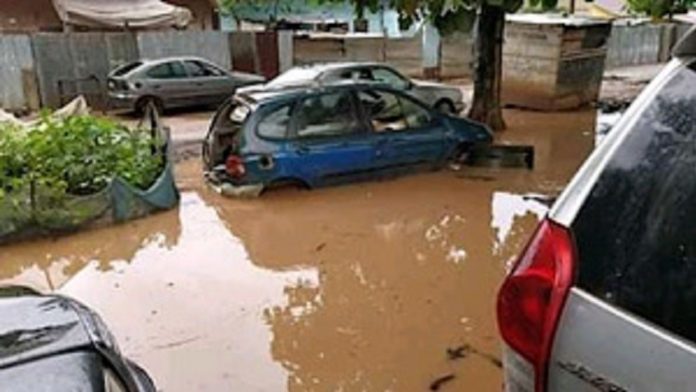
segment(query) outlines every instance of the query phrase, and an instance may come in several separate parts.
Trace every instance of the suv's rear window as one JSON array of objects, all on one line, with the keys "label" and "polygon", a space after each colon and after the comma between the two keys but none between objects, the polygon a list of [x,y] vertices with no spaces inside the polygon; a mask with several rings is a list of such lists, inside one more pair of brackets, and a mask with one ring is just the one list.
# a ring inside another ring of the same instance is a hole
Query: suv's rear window
[{"label": "suv's rear window", "polygon": [[696,67],[693,63],[688,67],[680,70],[665,86],[641,115],[604,170],[573,225],[580,259],[579,272],[579,286],[610,303],[634,313],[696,343]]}]

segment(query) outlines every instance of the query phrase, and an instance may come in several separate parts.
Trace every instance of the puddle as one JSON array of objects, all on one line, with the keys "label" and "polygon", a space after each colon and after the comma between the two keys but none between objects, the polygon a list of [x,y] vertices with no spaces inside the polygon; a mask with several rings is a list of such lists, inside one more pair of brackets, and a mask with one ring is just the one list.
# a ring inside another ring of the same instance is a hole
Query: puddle
[{"label": "puddle", "polygon": [[257,200],[224,199],[203,187],[198,162],[186,161],[176,168],[183,195],[180,209],[124,225],[62,238],[0,248],[0,284],[26,284],[44,291],[55,291],[78,298],[102,314],[126,353],[147,368],[161,389],[168,391],[266,390],[270,391],[341,390],[431,390],[499,390],[502,383],[499,365],[499,345],[494,318],[494,296],[507,268],[547,209],[546,198],[556,196],[594,145],[594,111],[548,114],[509,111],[506,120],[515,127],[501,135],[499,142],[535,145],[536,170],[466,168],[462,171],[421,174],[378,183],[364,183],[312,191],[284,190],[270,193]]}]

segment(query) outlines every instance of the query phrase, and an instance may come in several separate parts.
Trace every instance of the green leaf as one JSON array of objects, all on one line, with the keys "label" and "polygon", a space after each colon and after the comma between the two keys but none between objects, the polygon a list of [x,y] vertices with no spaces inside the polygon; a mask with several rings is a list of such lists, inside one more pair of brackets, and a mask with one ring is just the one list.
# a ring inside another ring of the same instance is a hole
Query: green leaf
[{"label": "green leaf", "polygon": [[457,32],[470,32],[475,24],[476,14],[474,10],[469,10],[461,8],[455,12],[448,12],[443,15],[434,18],[433,22],[435,26],[443,36],[445,36]]}]

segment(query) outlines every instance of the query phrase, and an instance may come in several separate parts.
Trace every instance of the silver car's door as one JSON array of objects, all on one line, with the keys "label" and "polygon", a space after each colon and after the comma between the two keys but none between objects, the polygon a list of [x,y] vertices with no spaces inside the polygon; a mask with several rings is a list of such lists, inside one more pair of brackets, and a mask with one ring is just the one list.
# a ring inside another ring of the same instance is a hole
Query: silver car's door
[{"label": "silver car's door", "polygon": [[191,87],[189,79],[181,61],[168,61],[170,62],[161,63],[153,66],[145,72],[144,88],[143,94],[155,96],[162,100],[163,104],[168,107],[181,106],[187,104],[191,94]]},{"label": "silver car's door", "polygon": [[192,89],[192,96],[196,97],[196,101],[201,104],[219,104],[233,94],[236,86],[230,75],[214,66],[205,62],[196,60],[185,60],[184,65],[191,79]]}]

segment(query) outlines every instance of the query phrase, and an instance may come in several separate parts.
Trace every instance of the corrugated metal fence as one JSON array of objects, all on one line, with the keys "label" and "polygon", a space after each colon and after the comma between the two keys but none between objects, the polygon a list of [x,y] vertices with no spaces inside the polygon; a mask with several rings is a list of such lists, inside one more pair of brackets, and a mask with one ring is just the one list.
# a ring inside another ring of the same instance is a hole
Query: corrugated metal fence
[{"label": "corrugated metal fence", "polygon": [[36,97],[38,93],[35,83],[30,82],[36,79],[32,77],[35,69],[31,46],[31,41],[29,37],[25,35],[5,35],[0,37],[0,107],[22,109],[24,108],[35,109],[39,106]]},{"label": "corrugated metal fence", "polygon": [[645,64],[653,64],[666,61],[670,58],[670,52],[676,41],[687,32],[691,25],[679,24],[647,24],[630,25],[617,22],[612,27],[612,31],[608,43],[608,49],[606,63],[606,68],[612,68]]},{"label": "corrugated metal fence", "polygon": [[92,106],[99,107],[104,107],[106,98],[104,94],[107,74],[114,67],[138,58],[138,51],[136,47],[134,35],[126,33],[90,33],[62,34],[41,33],[32,36],[32,40],[37,76],[41,94],[41,101],[44,106],[54,107],[62,105],[77,94],[84,94]]}]

